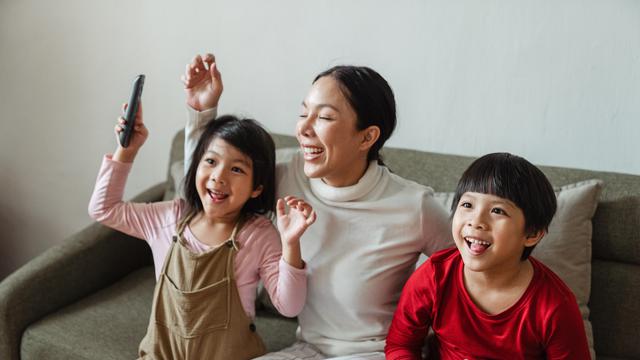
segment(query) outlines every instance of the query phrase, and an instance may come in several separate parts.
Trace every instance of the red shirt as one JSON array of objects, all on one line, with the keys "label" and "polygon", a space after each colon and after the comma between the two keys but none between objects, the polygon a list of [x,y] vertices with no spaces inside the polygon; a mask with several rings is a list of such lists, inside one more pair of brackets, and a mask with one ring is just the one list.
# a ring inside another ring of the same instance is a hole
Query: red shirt
[{"label": "red shirt", "polygon": [[533,278],[521,298],[508,309],[497,315],[489,315],[478,308],[467,293],[463,280],[463,261],[457,249],[453,248],[438,252],[417,269],[405,285],[388,334],[385,350],[387,359],[419,359],[428,329],[432,327],[436,335],[438,352],[440,359],[591,359],[582,319],[574,295],[558,276],[534,258],[529,258],[534,270]]}]

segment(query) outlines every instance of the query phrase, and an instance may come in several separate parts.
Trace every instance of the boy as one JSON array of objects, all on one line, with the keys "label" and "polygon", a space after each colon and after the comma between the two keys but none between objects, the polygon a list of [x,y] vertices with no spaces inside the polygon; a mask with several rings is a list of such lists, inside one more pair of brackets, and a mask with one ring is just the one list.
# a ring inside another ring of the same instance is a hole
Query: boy
[{"label": "boy", "polygon": [[435,332],[435,342],[430,345],[430,353],[442,359],[590,359],[589,350],[581,316],[573,293],[551,270],[529,255],[546,232],[557,207],[553,189],[543,172],[523,158],[505,153],[496,153],[483,156],[471,164],[459,181],[452,205],[452,233],[457,247],[437,252],[411,276],[404,288],[388,334],[385,350],[387,359],[420,359],[422,346],[430,326]]}]

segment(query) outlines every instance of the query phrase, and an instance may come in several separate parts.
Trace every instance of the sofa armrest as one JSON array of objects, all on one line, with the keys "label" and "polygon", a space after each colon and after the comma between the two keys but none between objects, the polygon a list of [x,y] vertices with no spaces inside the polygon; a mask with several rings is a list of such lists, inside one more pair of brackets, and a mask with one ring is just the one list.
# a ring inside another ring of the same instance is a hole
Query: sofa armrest
[{"label": "sofa armrest", "polygon": [[[32,323],[55,311],[115,282],[133,270],[152,263],[149,248],[145,242],[116,231],[94,223],[33,259],[5,279],[0,284],[0,359],[19,359],[22,333]],[[150,188],[132,200],[138,202],[152,202],[161,200],[166,187],[166,182]]]}]

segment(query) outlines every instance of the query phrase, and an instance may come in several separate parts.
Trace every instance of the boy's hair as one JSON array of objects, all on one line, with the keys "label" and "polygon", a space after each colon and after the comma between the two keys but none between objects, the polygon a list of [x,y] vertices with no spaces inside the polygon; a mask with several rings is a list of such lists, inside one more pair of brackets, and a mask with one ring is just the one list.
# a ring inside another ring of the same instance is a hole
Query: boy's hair
[{"label": "boy's hair", "polygon": [[196,186],[196,175],[199,163],[210,144],[216,138],[221,139],[233,146],[251,159],[253,166],[253,190],[262,185],[262,192],[255,198],[250,198],[241,209],[241,215],[245,216],[252,213],[271,215],[275,207],[275,145],[273,140],[264,128],[256,121],[252,119],[240,119],[232,115],[225,115],[217,118],[206,126],[191,157],[192,161],[183,182],[185,199],[188,206],[185,214],[196,214],[204,210]]},{"label": "boy's hair", "polygon": [[[452,216],[462,195],[466,192],[474,192],[494,195],[511,201],[523,211],[525,222],[525,234],[534,234],[541,230],[548,231],[548,227],[557,209],[557,200],[552,186],[542,171],[525,159],[521,157],[507,153],[492,153],[481,157],[476,160],[466,169],[458,183],[451,209]],[[536,245],[529,247],[525,247],[521,259],[526,260]]]}]

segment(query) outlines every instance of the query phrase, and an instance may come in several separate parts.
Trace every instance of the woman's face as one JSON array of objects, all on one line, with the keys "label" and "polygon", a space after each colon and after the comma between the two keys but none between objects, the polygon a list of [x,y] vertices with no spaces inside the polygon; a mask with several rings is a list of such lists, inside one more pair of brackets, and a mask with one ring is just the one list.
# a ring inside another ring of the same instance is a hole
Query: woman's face
[{"label": "woman's face", "polygon": [[311,178],[322,178],[325,183],[338,187],[348,186],[357,183],[367,168],[367,158],[368,146],[363,146],[365,131],[360,131],[356,129],[357,115],[343,94],[336,80],[329,75],[316,80],[303,102],[297,126],[297,139],[304,154],[304,173]]}]

